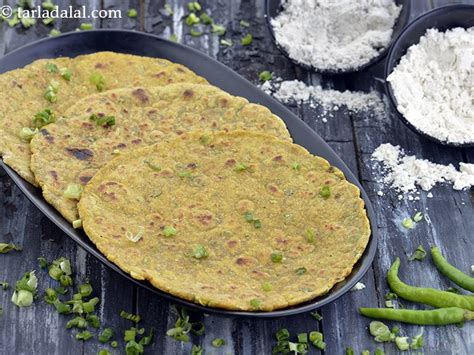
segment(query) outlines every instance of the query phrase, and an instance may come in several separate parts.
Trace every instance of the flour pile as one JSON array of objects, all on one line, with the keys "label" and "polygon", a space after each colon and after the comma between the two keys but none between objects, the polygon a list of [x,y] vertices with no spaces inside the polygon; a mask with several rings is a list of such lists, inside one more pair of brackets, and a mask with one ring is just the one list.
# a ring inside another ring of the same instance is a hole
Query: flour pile
[{"label": "flour pile", "polygon": [[474,186],[474,164],[460,163],[460,169],[458,170],[452,165],[441,165],[422,159],[418,159],[414,156],[407,155],[399,146],[395,146],[388,143],[379,146],[372,154],[372,159],[381,162],[384,170],[384,176],[381,182],[388,184],[398,192],[403,193],[409,193],[416,192],[418,187],[425,191],[429,191],[438,183],[452,183],[455,190],[461,190]]},{"label": "flour pile", "polygon": [[287,104],[302,103],[308,104],[311,108],[320,107],[321,109],[322,122],[327,122],[327,118],[333,117],[333,113],[344,107],[353,112],[367,111],[374,115],[383,114],[385,107],[383,102],[379,95],[374,91],[369,93],[345,91],[343,92],[335,90],[324,89],[320,86],[307,85],[303,82],[297,80],[283,81],[279,78],[271,82],[269,80],[260,86],[266,93],[271,95],[283,103]]},{"label": "flour pile", "polygon": [[271,20],[277,42],[285,49],[291,58],[300,63],[312,66],[318,69],[335,70],[355,69],[365,64],[378,55],[390,43],[394,25],[401,11],[401,6],[397,6],[393,0],[284,0],[283,9],[277,17]]},{"label": "flour pile", "polygon": [[392,86],[399,110],[409,122],[422,131],[440,140],[455,143],[461,143],[474,142],[474,26],[468,29],[456,28],[441,33],[436,29],[429,29],[420,39],[419,44],[411,46],[398,65],[387,79]]}]

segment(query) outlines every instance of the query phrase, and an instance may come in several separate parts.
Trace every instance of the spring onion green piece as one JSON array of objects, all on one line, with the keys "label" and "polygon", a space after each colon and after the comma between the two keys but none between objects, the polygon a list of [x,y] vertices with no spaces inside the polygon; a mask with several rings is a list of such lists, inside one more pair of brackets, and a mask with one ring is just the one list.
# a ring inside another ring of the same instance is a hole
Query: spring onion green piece
[{"label": "spring onion green piece", "polygon": [[241,20],[240,22],[240,26],[243,27],[249,27],[250,25],[250,23],[244,20]]},{"label": "spring onion green piece", "polygon": [[80,197],[83,190],[83,186],[80,184],[68,184],[63,194],[65,198],[79,200]]},{"label": "spring onion green piece", "polygon": [[59,69],[56,64],[49,62],[47,63],[46,64],[46,69],[48,73],[55,73],[59,72]]},{"label": "spring onion green piece", "polygon": [[129,320],[136,323],[140,322],[141,318],[139,315],[126,312],[127,311],[122,310],[120,313],[120,316],[125,319]]},{"label": "spring onion green piece", "polygon": [[106,86],[105,80],[101,73],[97,72],[96,72],[92,74],[91,75],[89,78],[90,83],[96,86],[97,91],[101,92],[105,90]]},{"label": "spring onion green piece", "polygon": [[84,318],[80,316],[76,316],[76,317],[72,319],[67,322],[66,327],[68,329],[75,327],[76,328],[82,329],[86,329],[88,324],[85,318]]},{"label": "spring onion green piece", "polygon": [[143,336],[140,340],[139,343],[144,346],[151,344],[152,341],[154,336],[154,328],[151,328],[149,333],[147,336]]},{"label": "spring onion green piece", "polygon": [[98,338],[99,342],[104,343],[106,343],[113,337],[114,333],[112,328],[104,328],[104,329],[101,334],[100,334]]},{"label": "spring onion green piece", "polygon": [[414,228],[414,224],[413,220],[409,217],[405,218],[402,222],[402,226],[407,229],[412,229]]},{"label": "spring onion green piece", "polygon": [[419,222],[424,219],[424,217],[423,213],[419,212],[417,212],[413,217],[413,221],[415,222]]},{"label": "spring onion green piece", "polygon": [[92,338],[93,337],[92,333],[86,330],[81,332],[76,333],[76,339],[79,340],[86,341]]},{"label": "spring onion green piece", "polygon": [[[16,9],[12,12],[12,16],[8,19],[6,19],[6,23],[7,23],[9,27],[13,27],[20,23],[20,21],[18,17],[18,10]],[[5,22],[5,19],[4,20]]]},{"label": "spring onion green piece", "polygon": [[49,265],[48,261],[43,257],[40,257],[37,259],[39,264],[40,268],[44,269],[48,267]]},{"label": "spring onion green piece", "polygon": [[391,341],[393,340],[395,336],[385,324],[379,321],[372,321],[369,325],[369,330],[371,335],[374,336],[374,340],[377,342],[386,342]]},{"label": "spring onion green piece", "polygon": [[82,305],[84,313],[91,313],[95,311],[95,304],[96,306],[99,302],[100,301],[98,297],[95,297],[84,303]]},{"label": "spring onion green piece", "polygon": [[174,307],[174,312],[177,313],[178,317],[175,323],[175,327],[170,329],[165,333],[169,336],[179,341],[187,342],[190,340],[189,336],[189,332],[193,331],[192,332],[197,335],[202,335],[205,330],[204,325],[200,322],[195,323],[191,323],[186,311],[184,308],[180,308]]},{"label": "spring onion green piece", "polygon": [[56,29],[52,29],[49,34],[50,37],[55,37],[60,35],[61,33],[62,32]]},{"label": "spring onion green piece", "polygon": [[410,344],[410,348],[413,350],[418,350],[423,348],[424,343],[423,338],[423,334],[421,333],[412,338],[412,340]]},{"label": "spring onion green piece", "polygon": [[[259,76],[259,80],[263,82],[264,82],[268,81],[272,79],[272,74],[270,71],[266,70],[261,72],[260,72]],[[294,163],[292,166],[293,169],[295,170],[299,170],[300,166],[298,163]]]},{"label": "spring onion green piece", "polygon": [[118,346],[118,342],[116,341],[112,341],[110,345],[111,345],[112,348],[117,348]]},{"label": "spring onion green piece", "polygon": [[311,331],[309,334],[309,339],[312,344],[316,347],[321,350],[323,350],[326,348],[326,344],[323,340],[323,335],[321,332],[317,331]]},{"label": "spring onion green piece", "polygon": [[199,17],[202,23],[206,25],[212,25],[214,22],[212,18],[205,12],[203,12]]},{"label": "spring onion green piece", "polygon": [[82,227],[82,220],[80,219],[76,219],[78,220],[74,220],[72,223],[72,225],[74,229],[77,229]]},{"label": "spring onion green piece", "polygon": [[424,249],[422,245],[419,245],[417,248],[409,258],[410,261],[416,260],[419,261],[423,261],[427,254],[425,249]]},{"label": "spring onion green piece", "polygon": [[192,177],[192,173],[189,171],[182,171],[178,173],[178,176],[182,178],[187,178]]},{"label": "spring onion green piece", "polygon": [[174,42],[178,42],[178,38],[177,35],[173,33],[174,34],[170,34],[169,39],[169,40]]},{"label": "spring onion green piece", "polygon": [[226,47],[231,47],[233,45],[233,41],[230,39],[221,39],[220,42],[220,44]]},{"label": "spring onion green piece", "polygon": [[137,242],[143,237],[144,231],[144,229],[141,225],[138,229],[138,230],[137,234],[134,235],[129,231],[126,232],[126,238],[132,242],[136,243]]},{"label": "spring onion green piece", "polygon": [[35,128],[34,130],[28,127],[23,127],[20,132],[19,135],[22,140],[29,142],[33,137],[35,135],[39,132],[38,128]]},{"label": "spring onion green piece", "polygon": [[67,314],[72,312],[72,308],[71,305],[63,303],[57,299],[56,300],[52,302],[52,303],[59,314]]},{"label": "spring onion green piece", "polygon": [[323,186],[322,186],[319,193],[322,198],[327,199],[329,198],[331,194],[330,187],[329,185],[325,185]]},{"label": "spring onion green piece", "polygon": [[98,316],[93,314],[87,314],[86,319],[89,324],[94,328],[98,329],[100,326],[100,321]]},{"label": "spring onion green piece", "polygon": [[249,303],[251,308],[255,310],[257,310],[261,309],[261,307],[262,301],[259,299],[251,299]]},{"label": "spring onion green piece", "polygon": [[38,281],[35,274],[35,270],[30,272],[26,272],[22,278],[16,282],[15,290],[12,296],[11,300],[16,306],[21,307],[28,307],[32,305],[35,296],[37,292]]},{"label": "spring onion green piece", "polygon": [[57,101],[57,94],[59,87],[59,82],[58,82],[55,80],[51,80],[49,84],[46,89],[44,96],[46,100],[52,103],[53,103]]},{"label": "spring onion green piece", "polygon": [[35,114],[32,120],[32,123],[35,128],[40,128],[46,125],[55,121],[55,116],[53,112],[49,109],[47,108]]},{"label": "spring onion green piece", "polygon": [[81,284],[79,287],[79,294],[83,297],[87,297],[91,295],[93,290],[92,287],[89,283],[84,283],[86,284]]},{"label": "spring onion green piece", "polygon": [[225,340],[221,338],[217,338],[215,339],[211,342],[212,346],[217,348],[221,347],[225,345]]},{"label": "spring onion green piece", "polygon": [[164,9],[168,16],[172,16],[174,13],[174,12],[169,4],[166,3],[164,6]]},{"label": "spring onion green piece", "polygon": [[315,232],[311,229],[307,229],[306,232],[306,238],[308,242],[313,243],[315,239]]},{"label": "spring onion green piece", "polygon": [[355,355],[354,351],[352,347],[347,347],[345,351],[345,355]]},{"label": "spring onion green piece", "polygon": [[22,248],[15,245],[16,244],[8,243],[0,243],[0,254],[5,254],[9,252],[14,250],[17,251],[21,251],[22,249]]},{"label": "spring onion green piece", "polygon": [[368,350],[363,350],[361,353],[361,355],[370,355],[370,351]]},{"label": "spring onion green piece", "polygon": [[0,281],[0,286],[3,290],[7,290],[9,286],[9,283],[5,281]]},{"label": "spring onion green piece", "polygon": [[196,2],[189,2],[187,5],[188,10],[191,12],[197,12],[201,10],[201,4],[200,6],[199,2],[195,1]]},{"label": "spring onion green piece", "polygon": [[112,353],[107,349],[101,349],[100,351],[99,349],[98,355],[112,355]]},{"label": "spring onion green piece", "polygon": [[324,318],[316,311],[312,311],[314,312],[310,312],[310,315],[316,319],[318,321],[320,321]]},{"label": "spring onion green piece", "polygon": [[200,259],[206,258],[208,257],[208,253],[204,246],[200,245],[197,245],[193,250],[191,255],[193,258]]},{"label": "spring onion green piece", "polygon": [[116,124],[115,116],[111,116],[101,115],[92,114],[89,118],[90,120],[95,122],[97,125],[102,126],[112,126]]},{"label": "spring onion green piece", "polygon": [[262,287],[263,291],[268,292],[270,292],[272,289],[273,288],[271,284],[267,282],[266,282],[262,284]]},{"label": "spring onion green piece", "polygon": [[44,18],[42,19],[42,23],[47,26],[51,25],[55,22],[55,18],[49,17],[51,18]]},{"label": "spring onion green piece", "polygon": [[37,23],[36,19],[27,17],[24,17],[20,18],[20,20],[21,23],[25,29],[29,28],[35,24]]},{"label": "spring onion green piece", "polygon": [[200,346],[196,345],[193,345],[191,351],[191,355],[203,355],[204,353],[204,349],[203,347],[199,345]]},{"label": "spring onion green piece", "polygon": [[71,277],[72,271],[71,265],[69,260],[63,257],[55,260],[48,266],[48,272],[49,276],[55,280],[60,282],[61,285],[66,287],[71,286],[73,282]]},{"label": "spring onion green piece", "polygon": [[47,0],[43,2],[42,3],[41,5],[43,9],[50,11],[57,7],[57,5],[55,5],[51,0]]},{"label": "spring onion green piece", "polygon": [[271,258],[272,262],[277,263],[281,263],[283,259],[283,254],[279,251],[275,251],[271,253]]},{"label": "spring onion green piece", "polygon": [[93,24],[91,23],[81,23],[79,29],[83,31],[88,30],[94,29],[93,28]]},{"label": "spring onion green piece", "polygon": [[55,290],[51,288],[47,288],[45,291],[44,299],[46,303],[53,304],[57,299],[57,294]]},{"label": "spring onion green piece", "polygon": [[395,339],[395,343],[399,350],[404,351],[409,349],[408,337],[404,336],[406,337],[396,337]]},{"label": "spring onion green piece", "polygon": [[385,355],[384,351],[379,348],[378,348],[374,351],[374,355]]},{"label": "spring onion green piece", "polygon": [[304,354],[308,352],[308,344],[304,343],[298,343],[288,342],[289,350],[290,352],[294,352],[296,354]]},{"label": "spring onion green piece", "polygon": [[226,31],[226,27],[223,27],[225,26],[218,24],[214,24],[214,22],[211,26],[211,31],[212,33],[216,33],[218,36],[222,36],[225,35]]},{"label": "spring onion green piece", "polygon": [[66,68],[61,68],[60,70],[60,74],[63,79],[67,81],[71,81],[72,75],[72,71],[70,69]]},{"label": "spring onion green piece", "polygon": [[176,228],[175,228],[171,226],[167,226],[163,228],[163,233],[165,237],[170,237],[176,235],[177,231]]},{"label": "spring onion green piece", "polygon": [[199,17],[196,16],[195,13],[190,13],[187,17],[185,21],[185,22],[188,26],[192,26],[200,23],[200,21]]},{"label": "spring onion green piece", "polygon": [[243,46],[247,46],[251,44],[252,44],[253,40],[253,37],[250,33],[248,34],[242,38],[241,37],[241,41],[240,41]]},{"label": "spring onion green piece", "polygon": [[199,31],[193,28],[190,30],[190,34],[194,37],[198,37],[203,35],[204,33],[201,31]]},{"label": "spring onion green piece", "polygon": [[302,275],[306,273],[307,271],[308,270],[304,267],[300,267],[296,269],[295,272],[298,275]]},{"label": "spring onion green piece", "polygon": [[254,228],[259,229],[262,227],[261,221],[258,219],[254,218],[252,213],[248,211],[244,213],[244,219],[249,223],[253,224]]},{"label": "spring onion green piece", "polygon": [[306,333],[299,333],[301,334],[297,334],[297,338],[299,343],[308,343],[308,334]]},{"label": "spring onion green piece", "polygon": [[133,8],[132,8],[127,11],[127,16],[130,18],[136,18],[138,14],[137,10]]},{"label": "spring onion green piece", "polygon": [[247,170],[250,166],[248,164],[242,163],[238,163],[235,168],[236,169],[234,170],[239,172]]}]

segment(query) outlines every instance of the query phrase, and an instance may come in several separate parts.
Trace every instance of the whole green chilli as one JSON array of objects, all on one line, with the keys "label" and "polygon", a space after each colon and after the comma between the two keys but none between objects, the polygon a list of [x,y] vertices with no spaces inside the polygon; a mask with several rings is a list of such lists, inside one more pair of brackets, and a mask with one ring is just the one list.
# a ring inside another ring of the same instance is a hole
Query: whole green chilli
[{"label": "whole green chilli", "polygon": [[431,254],[435,265],[438,270],[445,276],[458,285],[464,289],[474,292],[474,278],[467,275],[449,263],[443,256],[440,251],[438,247],[431,247]]},{"label": "whole green chilli", "polygon": [[468,310],[474,311],[474,296],[461,295],[446,291],[429,288],[416,287],[408,285],[401,281],[398,276],[398,271],[400,264],[400,260],[398,257],[390,268],[387,274],[387,281],[392,291],[402,298],[413,302],[417,302],[433,306],[438,308],[449,307],[457,307]]},{"label": "whole green chilli", "polygon": [[446,308],[442,308],[431,310],[414,310],[402,309],[380,308],[359,308],[359,312],[363,315],[370,318],[396,321],[406,323],[421,325],[444,325],[460,323],[464,321],[474,320],[474,312],[456,307],[448,307]]}]

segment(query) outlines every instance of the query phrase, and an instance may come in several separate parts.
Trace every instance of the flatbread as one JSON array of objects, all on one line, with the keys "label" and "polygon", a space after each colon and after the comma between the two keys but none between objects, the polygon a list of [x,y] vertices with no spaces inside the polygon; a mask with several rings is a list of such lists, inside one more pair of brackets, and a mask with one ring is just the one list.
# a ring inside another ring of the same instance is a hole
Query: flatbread
[{"label": "flatbread", "polygon": [[121,154],[101,169],[86,186],[79,203],[79,212],[85,232],[103,254],[135,279],[148,280],[157,288],[179,297],[202,305],[233,310],[266,311],[292,306],[325,294],[348,275],[366,247],[370,233],[369,223],[359,189],[345,179],[342,173],[323,159],[312,155],[300,146],[267,135],[250,132],[235,131],[227,133],[195,132],[184,134],[173,140]]},{"label": "flatbread", "polygon": [[[154,144],[191,130],[230,130],[241,129],[265,132],[287,140],[291,139],[283,121],[263,106],[250,103],[244,98],[233,96],[213,86],[194,84],[174,84],[161,87],[120,89],[87,97],[73,105],[65,114],[65,118],[45,127],[31,141],[32,158],[31,167],[37,181],[42,188],[45,199],[51,204],[70,222],[78,219],[77,200],[64,193],[71,184],[85,185],[98,169],[104,165],[119,153],[133,148]],[[91,120],[91,115],[114,116],[115,124],[102,126]]]},{"label": "flatbread", "polygon": [[[91,82],[91,76],[101,77],[103,81],[100,88],[106,90],[123,87],[144,86],[158,86],[176,82],[188,82],[206,84],[206,80],[198,76],[184,66],[162,59],[136,56],[110,52],[99,52],[92,54],[84,55],[73,58],[40,59],[23,68],[10,71],[0,75],[0,84],[2,88],[0,95],[0,153],[4,162],[12,168],[21,176],[32,184],[36,184],[30,168],[30,157],[29,142],[19,137],[23,127],[32,127],[32,119],[34,115],[46,108],[50,108],[58,119],[66,110],[78,100],[98,91],[97,85]],[[46,88],[55,80],[59,85],[56,96],[56,102],[51,103],[45,97]],[[67,68],[73,73],[70,81],[63,78],[60,72],[62,68]],[[48,72],[47,63],[54,64],[58,67],[58,72]]]}]

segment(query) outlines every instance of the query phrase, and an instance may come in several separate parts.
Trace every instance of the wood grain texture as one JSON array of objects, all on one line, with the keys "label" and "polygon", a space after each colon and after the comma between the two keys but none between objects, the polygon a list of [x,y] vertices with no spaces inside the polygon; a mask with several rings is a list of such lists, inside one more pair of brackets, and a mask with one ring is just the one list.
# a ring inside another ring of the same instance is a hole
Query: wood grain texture
[{"label": "wood grain texture", "polygon": [[[202,344],[210,354],[269,354],[274,343],[274,332],[284,326],[293,334],[319,329],[324,332],[328,354],[343,354],[345,347],[352,346],[358,353],[365,349],[383,348],[389,355],[396,351],[394,344],[382,345],[374,342],[367,330],[369,320],[358,315],[356,309],[361,306],[382,306],[387,288],[384,275],[396,255],[402,258],[401,277],[410,283],[445,289],[453,285],[437,273],[429,257],[423,263],[407,262],[407,256],[421,243],[426,249],[431,245],[438,245],[447,258],[466,272],[474,262],[473,242],[474,220],[474,194],[469,191],[453,191],[450,186],[438,186],[433,189],[434,198],[430,199],[422,191],[419,201],[399,200],[397,194],[386,189],[377,182],[381,175],[369,156],[379,144],[388,142],[400,145],[409,153],[441,163],[474,162],[474,149],[451,149],[439,146],[414,134],[401,123],[389,107],[385,116],[375,119],[368,113],[355,114],[341,108],[326,124],[320,119],[321,107],[312,108],[304,105],[288,107],[327,141],[363,183],[374,206],[381,237],[373,266],[362,280],[366,287],[364,291],[352,292],[320,310],[324,320],[318,322],[307,314],[271,320],[235,319],[192,313],[192,318],[206,323],[206,335],[192,338],[193,344]],[[258,72],[270,70],[284,79],[296,79],[330,88],[370,91],[384,91],[378,79],[383,79],[383,62],[359,73],[332,77],[310,73],[290,63],[274,46],[266,26],[262,0],[200,1],[202,7],[220,24],[226,26],[227,32],[223,38],[232,39],[235,45],[228,49],[219,44],[220,38],[208,31],[202,36],[192,37],[182,20],[187,13],[185,0],[168,1],[173,11],[170,15],[164,8],[165,1],[145,0],[114,1],[110,0],[69,1],[60,0],[60,7],[85,5],[89,9],[122,9],[122,19],[82,20],[58,20],[53,26],[64,32],[74,30],[83,22],[91,22],[97,27],[141,30],[167,38],[174,34],[180,42],[196,48],[226,64],[254,83],[258,83]],[[37,266],[37,257],[43,256],[50,260],[62,256],[71,258],[78,282],[89,280],[102,301],[98,310],[104,326],[112,326],[119,332],[133,325],[119,316],[120,311],[138,312],[144,318],[140,325],[156,329],[156,339],[146,352],[152,354],[190,354],[191,343],[181,343],[165,336],[166,330],[174,324],[175,318],[170,303],[134,286],[86,254],[33,206],[5,174],[0,171],[0,241],[14,242],[24,247],[24,251],[0,256],[0,280],[7,280],[13,285],[26,271],[37,269],[41,291],[55,283]],[[6,292],[0,291],[0,305],[5,309],[0,319],[0,354],[95,354],[104,347],[95,339],[84,343],[74,340],[74,331],[65,330],[66,317],[58,314],[39,299],[32,308],[18,309],[10,301],[11,289]],[[403,334],[411,336],[423,331],[425,335],[425,354],[466,354],[474,352],[474,324],[470,323],[461,328],[401,326]],[[51,27],[39,24],[27,30],[2,24],[0,28],[0,53],[6,53],[22,45],[47,36]],[[418,224],[416,228],[408,231],[401,227],[401,220],[419,210],[426,213],[431,221]],[[442,6],[450,1],[412,1],[412,18],[436,6]],[[238,43],[248,31],[255,37],[252,46],[244,47]],[[224,338],[228,344],[218,351],[209,345],[217,337]],[[132,20],[125,15],[129,8],[136,8],[139,16]],[[249,29],[239,25],[242,19],[251,23]],[[377,194],[380,189],[385,193],[382,197]],[[313,348],[310,353],[320,353]],[[13,5],[15,0],[5,2]],[[420,307],[404,302],[411,307]]]}]

